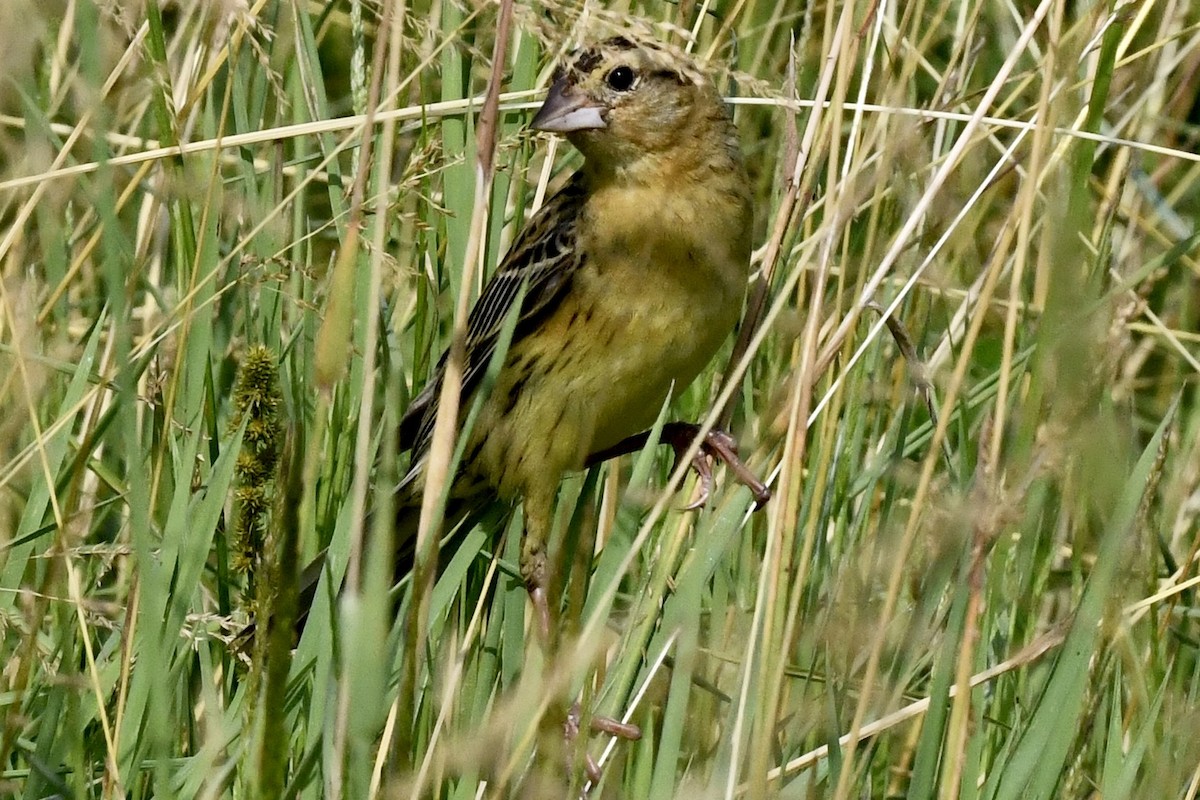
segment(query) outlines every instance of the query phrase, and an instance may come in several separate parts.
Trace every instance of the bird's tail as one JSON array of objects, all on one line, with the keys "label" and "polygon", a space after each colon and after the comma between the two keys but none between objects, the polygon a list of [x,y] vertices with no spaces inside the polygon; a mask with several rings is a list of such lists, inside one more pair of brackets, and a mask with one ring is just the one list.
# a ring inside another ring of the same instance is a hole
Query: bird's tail
[{"label": "bird's tail", "polygon": [[[395,552],[393,584],[398,584],[413,572],[420,519],[420,494],[400,490],[396,496],[395,524],[393,531]],[[457,542],[492,505],[486,493],[475,493],[468,496],[449,498],[443,520],[443,529],[451,534],[442,543],[442,554],[454,553]],[[297,642],[315,602],[322,575],[326,570],[328,549],[321,551],[300,573],[297,583],[297,598],[294,631]],[[240,650],[246,648],[252,640],[258,622],[253,618],[235,638]],[[368,534],[372,529],[372,521],[369,515],[363,523]],[[438,572],[447,560],[441,558]],[[329,588],[333,593],[341,589]]]},{"label": "bird's tail", "polygon": [[[394,583],[398,583],[412,572],[419,526],[420,512],[419,504],[406,503],[397,508],[394,532],[395,558]],[[294,624],[297,641],[302,632],[316,599],[317,590],[326,567],[328,550],[321,551],[302,571],[298,581],[296,615]],[[369,515],[364,524],[368,536],[372,528],[372,521]]]}]

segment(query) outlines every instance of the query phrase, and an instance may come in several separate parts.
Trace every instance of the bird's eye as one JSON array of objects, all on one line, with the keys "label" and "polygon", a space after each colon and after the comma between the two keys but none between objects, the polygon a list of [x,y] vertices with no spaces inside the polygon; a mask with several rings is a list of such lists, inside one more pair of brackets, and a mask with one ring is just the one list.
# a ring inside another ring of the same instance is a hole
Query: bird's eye
[{"label": "bird's eye", "polygon": [[636,77],[634,72],[629,66],[618,66],[608,73],[605,79],[608,86],[617,91],[622,92],[628,91],[633,87]]}]

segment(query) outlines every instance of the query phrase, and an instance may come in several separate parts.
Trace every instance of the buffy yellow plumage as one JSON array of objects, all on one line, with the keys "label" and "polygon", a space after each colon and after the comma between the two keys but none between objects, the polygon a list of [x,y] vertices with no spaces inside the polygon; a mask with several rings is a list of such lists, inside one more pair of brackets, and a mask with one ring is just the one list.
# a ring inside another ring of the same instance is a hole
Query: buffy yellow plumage
[{"label": "buffy yellow plumage", "polygon": [[[583,468],[592,456],[615,453],[627,439],[650,425],[670,392],[679,392],[696,378],[737,323],[748,281],[752,219],[749,183],[731,116],[712,82],[687,58],[650,43],[618,37],[579,52],[558,72],[545,102],[531,125],[536,129],[564,134],[586,159],[581,170],[528,222],[470,314],[462,408],[470,408],[510,312],[518,315],[514,334],[491,392],[483,401],[451,493],[451,516],[493,497],[522,500],[526,518],[520,568],[548,634],[545,543],[551,530],[556,493],[563,473]],[[414,449],[414,466],[398,497],[401,518],[413,518],[422,487],[423,457],[433,425],[445,358],[431,381],[409,409],[402,424],[402,445]],[[677,451],[691,442],[695,426],[672,426]],[[708,450],[736,463],[731,450],[716,445]],[[763,501],[767,492],[739,469]]]},{"label": "buffy yellow plumage", "polygon": [[[526,225],[469,315],[461,415],[479,406],[449,493],[446,521],[456,523],[497,501],[523,502],[525,527],[520,569],[535,607],[543,644],[553,638],[546,549],[560,480],[565,473],[644,445],[648,428],[671,392],[680,392],[699,374],[737,323],[748,281],[752,222],[750,188],[732,119],[712,82],[686,57],[652,43],[616,37],[580,52],[557,72],[548,97],[532,123],[536,129],[564,134],[585,158],[584,165]],[[401,447],[413,450],[412,466],[396,492],[397,572],[411,568],[429,446],[446,364],[444,355],[426,388],[412,403],[401,423]],[[706,456],[722,458],[763,503],[770,494],[739,461],[729,435],[713,431],[702,443],[703,455],[694,461],[706,497],[711,479]],[[679,453],[689,447],[699,431],[696,425],[679,422],[666,424],[661,437]],[[302,625],[325,561],[320,557],[301,577],[299,605]],[[486,396],[484,382],[506,326],[515,321],[512,338]],[[593,724],[622,736],[636,736],[636,729],[593,718]]]},{"label": "buffy yellow plumage", "polygon": [[[546,552],[558,487],[563,474],[644,445],[648,428],[670,393],[682,391],[707,364],[738,320],[749,275],[752,216],[749,183],[730,114],[711,81],[690,59],[654,43],[616,37],[579,52],[558,73],[532,127],[565,134],[586,162],[525,226],[471,312],[468,323],[462,414],[481,403],[451,487],[445,518],[453,524],[499,500],[523,502],[525,525],[520,569],[535,606],[543,640],[552,635]],[[398,577],[411,568],[425,477],[425,464],[445,368],[445,355],[422,393],[413,400],[400,425],[401,448],[413,452],[410,470],[395,494]],[[707,496],[711,477],[706,456],[723,459],[763,504],[770,493],[739,461],[730,436],[715,430],[702,443],[703,454],[692,463],[703,480],[702,498]],[[323,553],[301,576],[299,592],[300,625],[309,611],[324,564]],[[515,330],[487,397],[478,397],[504,327],[515,315]],[[661,438],[679,453],[689,447],[699,431],[695,424],[676,422],[665,425]]]}]

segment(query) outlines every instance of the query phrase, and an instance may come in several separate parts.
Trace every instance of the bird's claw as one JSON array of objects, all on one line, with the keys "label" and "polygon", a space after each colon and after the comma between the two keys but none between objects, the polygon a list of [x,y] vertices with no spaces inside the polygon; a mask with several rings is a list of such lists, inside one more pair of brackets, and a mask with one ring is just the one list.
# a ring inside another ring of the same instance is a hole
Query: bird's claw
[{"label": "bird's claw", "polygon": [[[740,483],[749,488],[756,501],[755,510],[760,510],[771,497],[770,491],[739,458],[736,440],[724,430],[714,429],[706,434],[695,457],[691,460],[691,468],[695,470],[700,480],[699,497],[684,508],[692,511],[705,505],[710,497],[713,481],[710,458],[718,459],[727,465]],[[686,454],[700,431],[700,425],[677,421],[663,425],[659,438],[659,443],[671,445],[677,460]],[[639,450],[646,445],[650,437],[650,432],[644,432],[627,438],[610,447],[591,454],[584,462],[587,467],[614,457]]]},{"label": "bird's claw", "polygon": [[[638,726],[625,723],[613,718],[592,715],[589,727],[591,733],[602,733],[631,741],[639,740],[642,732]],[[582,716],[581,705],[577,702],[568,710],[563,726],[564,738],[569,748],[578,739]],[[602,775],[600,767],[591,755],[584,753],[584,768],[589,781],[593,786],[598,783]]]},{"label": "bird's claw", "polygon": [[709,457],[702,449],[693,457],[691,466],[698,476],[699,488],[696,499],[682,508],[687,511],[700,509],[706,505],[711,494],[713,483],[713,476]]},{"label": "bird's claw", "polygon": [[[691,466],[698,476],[700,487],[697,499],[685,506],[683,510],[695,510],[704,506],[710,497],[713,481],[710,459],[717,459],[724,463],[734,474],[738,481],[749,488],[755,500],[755,511],[761,509],[771,497],[771,492],[740,459],[736,440],[724,430],[715,429],[708,432],[692,460]],[[678,428],[664,429],[663,439],[669,443],[675,451],[677,459],[683,456],[689,448],[698,430],[697,426],[680,424]]]},{"label": "bird's claw", "polygon": [[755,511],[760,510],[771,498],[770,489],[740,460],[736,440],[727,432],[720,430],[709,431],[701,450],[724,462],[734,474],[738,481],[750,490],[755,500]]}]

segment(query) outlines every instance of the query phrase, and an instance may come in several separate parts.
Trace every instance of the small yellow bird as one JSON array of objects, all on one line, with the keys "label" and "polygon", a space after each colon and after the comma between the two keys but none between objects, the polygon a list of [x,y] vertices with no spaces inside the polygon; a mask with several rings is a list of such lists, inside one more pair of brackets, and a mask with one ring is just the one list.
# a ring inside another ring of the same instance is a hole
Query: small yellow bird
[{"label": "small yellow bird", "polygon": [[[537,610],[543,636],[549,634],[546,549],[559,483],[565,473],[646,442],[635,435],[650,425],[670,393],[682,391],[703,369],[738,321],[749,277],[752,225],[751,188],[732,119],[712,81],[689,59],[652,42],[615,37],[576,53],[556,74],[548,96],[532,123],[534,129],[564,134],[586,159],[580,171],[528,222],[469,315],[462,413],[472,406],[510,313],[516,313],[516,328],[490,393],[483,400],[452,486],[447,517],[453,519],[493,498],[523,502],[525,529],[521,557],[521,573]],[[424,465],[446,363],[444,355],[432,379],[410,406],[401,424],[401,446],[414,451],[413,465],[397,496],[398,536],[415,529]],[[770,495],[737,460],[729,438],[717,432],[704,443],[706,451],[727,461],[763,502]],[[668,426],[663,438],[680,452],[690,446],[698,427],[677,422]],[[708,488],[706,461],[696,464]]]},{"label": "small yellow bird", "polygon": [[[534,605],[543,644],[553,643],[546,544],[552,529],[556,496],[563,474],[645,445],[646,433],[669,394],[681,392],[707,364],[738,321],[749,278],[752,218],[750,186],[732,119],[713,83],[690,59],[654,43],[617,36],[577,53],[557,72],[548,96],[531,125],[539,130],[564,134],[585,158],[584,164],[526,225],[469,315],[460,423],[475,405],[479,408],[452,481],[445,517],[450,527],[498,501],[523,503],[525,528],[519,567]],[[444,354],[427,386],[411,404],[400,425],[401,447],[413,451],[411,466],[395,495],[398,575],[411,570],[429,447],[448,358]],[[722,458],[763,504],[770,493],[739,461],[730,436],[714,430],[702,442],[702,453],[692,464],[703,480],[702,503],[711,481],[707,457]],[[664,425],[661,438],[679,453],[690,448],[700,429],[694,424],[677,422]],[[301,575],[299,593],[300,625],[311,605],[324,560],[320,558]],[[637,738],[637,728],[595,717],[592,726],[626,738]],[[503,330],[515,321],[509,347],[497,357]],[[502,360],[489,388],[484,385],[495,356]],[[567,714],[568,739],[577,732],[578,716]],[[588,758],[587,771],[594,780],[599,772]]]}]

